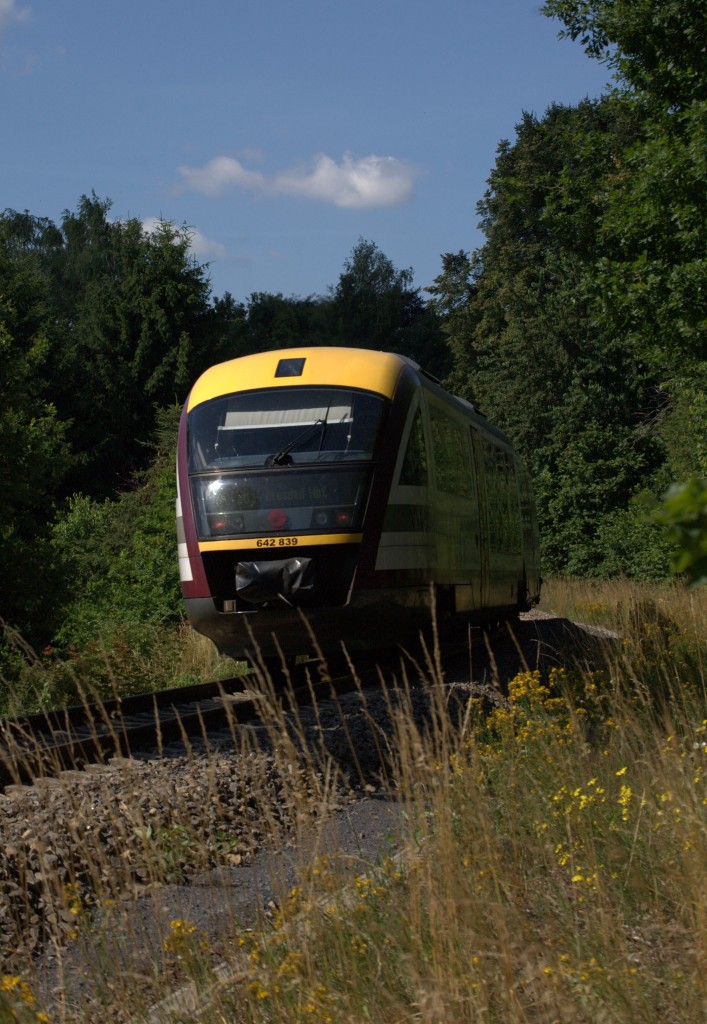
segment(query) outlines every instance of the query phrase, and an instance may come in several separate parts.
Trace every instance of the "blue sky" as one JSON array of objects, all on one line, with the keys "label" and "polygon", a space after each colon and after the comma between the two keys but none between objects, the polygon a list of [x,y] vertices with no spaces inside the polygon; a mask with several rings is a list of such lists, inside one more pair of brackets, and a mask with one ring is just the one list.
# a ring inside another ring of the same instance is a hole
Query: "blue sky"
[{"label": "blue sky", "polygon": [[569,40],[558,40],[559,24],[543,17],[535,0],[119,0],[0,0],[0,206],[60,220],[63,209],[75,209],[82,193],[111,199],[114,218],[137,217],[148,226],[160,217],[192,228],[194,255],[209,264],[214,295],[229,291],[241,301],[257,290],[302,296],[327,293],[360,236],[375,243],[398,268],[413,268],[417,287],[428,285],[441,270],[440,254],[480,246],[475,204],[483,194],[499,140],[511,137],[524,109],[542,115],[552,102],[571,104],[601,94],[609,73]]}]

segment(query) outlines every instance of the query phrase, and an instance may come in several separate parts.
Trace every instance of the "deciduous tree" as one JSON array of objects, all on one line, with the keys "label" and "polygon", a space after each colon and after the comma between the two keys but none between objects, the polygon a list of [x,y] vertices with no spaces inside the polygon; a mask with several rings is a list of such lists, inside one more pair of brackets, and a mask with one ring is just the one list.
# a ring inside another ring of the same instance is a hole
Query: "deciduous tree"
[{"label": "deciduous tree", "polygon": [[31,253],[19,261],[8,255],[0,234],[0,377],[3,387],[3,398],[0,408],[0,607],[0,619],[24,631],[32,640],[38,620],[48,619],[53,604],[52,591],[53,578],[49,548],[48,525],[55,508],[56,494],[72,463],[66,438],[67,426],[46,396],[47,360],[52,323],[47,311],[45,282]]},{"label": "deciduous tree", "polygon": [[594,311],[593,279],[600,250],[597,226],[604,212],[600,183],[642,129],[631,105],[616,97],[572,107],[553,106],[542,119],[526,113],[518,127],[515,142],[502,142],[485,197],[478,207],[487,242],[468,259],[448,257],[433,290],[434,300],[446,312],[445,328],[455,360],[449,386],[467,396],[511,434],[534,474],[546,548],[545,565],[549,569],[579,572],[597,571],[606,554],[602,547],[601,523],[623,508],[662,465],[662,442],[649,427],[664,401],[655,377],[640,364],[625,341],[601,324]]},{"label": "deciduous tree", "polygon": [[432,373],[441,377],[447,371],[448,357],[435,309],[427,308],[419,289],[413,288],[413,269],[397,269],[372,241],[360,239],[345,263],[337,285],[331,290],[330,303],[331,332],[337,343],[398,352],[415,360]]}]

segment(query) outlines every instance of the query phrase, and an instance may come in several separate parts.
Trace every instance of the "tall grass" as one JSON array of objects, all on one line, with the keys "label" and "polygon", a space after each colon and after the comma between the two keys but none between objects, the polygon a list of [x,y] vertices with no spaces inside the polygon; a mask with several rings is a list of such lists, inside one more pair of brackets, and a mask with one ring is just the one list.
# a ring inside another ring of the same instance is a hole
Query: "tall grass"
[{"label": "tall grass", "polygon": [[[0,985],[0,1020],[124,1020],[235,1022],[489,1022],[493,1024],[699,1023],[707,1018],[707,716],[703,595],[676,594],[676,601],[663,604],[664,591],[562,585],[550,585],[546,603],[579,617],[590,618],[621,634],[605,663],[593,671],[524,669],[508,682],[507,695],[492,705],[481,695],[454,696],[435,672],[433,655],[424,687],[430,710],[421,722],[415,690],[405,684],[387,695],[394,731],[385,784],[388,798],[399,808],[400,836],[394,855],[384,849],[374,859],[324,854],[327,814],[338,799],[336,768],[325,747],[305,741],[305,727],[286,719],[279,698],[263,683],[263,701],[276,763],[278,808],[273,807],[273,786],[258,787],[256,770],[247,779],[259,822],[275,848],[282,843],[285,820],[291,842],[304,841],[314,850],[293,887],[275,879],[277,903],[246,926],[235,914],[213,933],[184,916],[154,922],[154,953],[128,976],[115,969],[131,931],[129,904],[117,904],[103,865],[73,890],[57,875],[55,887],[75,937],[56,927],[58,959],[85,974],[82,1000],[47,1002],[29,961],[15,963]],[[213,841],[213,801],[202,822],[172,822],[171,865],[202,855],[203,864],[232,865],[226,829],[220,850],[203,848]],[[142,847],[149,882],[166,881],[165,839],[157,856],[153,835]]]},{"label": "tall grass", "polygon": [[707,639],[707,588],[690,588],[678,583],[661,586],[641,583],[634,580],[604,580],[555,578],[546,581],[543,587],[542,607],[574,621],[608,626],[623,632],[630,617],[671,620],[681,632],[697,634],[703,639]]},{"label": "tall grass", "polygon": [[213,644],[184,624],[176,628],[171,626],[129,624],[119,627],[82,651],[70,649],[60,653],[50,646],[36,652],[13,630],[6,627],[0,633],[0,698],[0,717],[10,717],[80,703],[89,695],[92,699],[103,700],[237,675],[246,669],[245,663],[219,656]]},{"label": "tall grass", "polygon": [[[249,937],[247,970],[219,999],[211,1019],[254,1021],[491,1021],[495,1022],[702,1021],[707,1009],[707,893],[704,882],[707,862],[706,727],[704,677],[682,682],[672,702],[637,685],[636,667],[625,652],[597,676],[572,676],[555,668],[544,681],[537,671],[523,671],[510,682],[507,703],[490,711],[473,697],[458,720],[451,720],[444,687],[432,684],[433,708],[428,729],[414,727],[412,713],[398,712],[394,793],[405,805],[405,854],[351,871],[344,882],[329,863],[314,865],[270,929]],[[674,675],[667,665],[661,668],[670,684]]]}]

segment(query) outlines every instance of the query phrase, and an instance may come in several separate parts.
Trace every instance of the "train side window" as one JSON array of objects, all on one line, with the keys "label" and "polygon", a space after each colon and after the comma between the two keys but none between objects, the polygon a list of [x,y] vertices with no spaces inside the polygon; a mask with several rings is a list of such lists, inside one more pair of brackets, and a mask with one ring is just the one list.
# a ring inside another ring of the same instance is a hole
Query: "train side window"
[{"label": "train side window", "polygon": [[483,446],[484,478],[485,478],[490,547],[493,552],[502,549],[502,522],[499,481],[498,477],[496,455],[497,449],[484,441]]},{"label": "train side window", "polygon": [[399,479],[399,484],[407,486],[428,486],[428,469],[423,420],[421,408],[418,408],[413,421]]},{"label": "train side window", "polygon": [[508,551],[521,552],[521,515],[519,499],[519,487],[514,457],[506,452],[506,460],[507,472],[506,476],[507,486],[507,522],[508,526],[507,537]]},{"label": "train side window", "polygon": [[512,456],[505,451],[485,441],[483,445],[484,463],[484,470],[488,508],[490,543],[491,551],[518,552],[521,548],[520,518],[515,464]]},{"label": "train side window", "polygon": [[523,463],[518,463],[517,467],[518,473],[520,504],[520,527],[523,539],[523,545],[531,551],[534,546],[535,518],[533,492],[531,480],[527,470]]},{"label": "train side window", "polygon": [[465,426],[436,406],[430,405],[432,445],[434,457],[436,483],[439,490],[460,497],[469,499],[473,497],[473,485],[469,447]]}]

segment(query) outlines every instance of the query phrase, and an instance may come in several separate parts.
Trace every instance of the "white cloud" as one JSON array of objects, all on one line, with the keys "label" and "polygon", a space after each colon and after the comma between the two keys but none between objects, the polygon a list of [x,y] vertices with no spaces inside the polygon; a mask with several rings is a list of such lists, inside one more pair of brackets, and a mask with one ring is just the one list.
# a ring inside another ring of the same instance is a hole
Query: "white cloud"
[{"label": "white cloud", "polygon": [[30,16],[30,8],[18,8],[16,5],[16,0],[0,0],[0,35],[12,25],[25,20]]},{"label": "white cloud", "polygon": [[159,230],[161,226],[164,222],[162,218],[158,217],[149,217],[142,220],[142,225],[143,231],[147,234],[152,234]]},{"label": "white cloud", "polygon": [[247,171],[237,159],[219,155],[201,168],[178,167],[178,171],[184,179],[187,187],[211,196],[220,196],[228,186],[234,185],[262,191],[265,187],[265,177],[258,171]]},{"label": "white cloud", "polygon": [[222,258],[226,256],[226,247],[221,243],[210,239],[197,229],[189,228],[190,242],[190,250],[197,259],[202,260],[207,260],[217,258]]},{"label": "white cloud", "polygon": [[356,160],[349,154],[345,154],[340,165],[323,153],[316,156],[312,170],[302,169],[279,174],[276,179],[276,191],[331,203],[337,206],[362,208],[394,205],[408,201],[413,197],[416,172],[409,164],[392,157],[380,157],[373,155]]},{"label": "white cloud", "polygon": [[190,227],[180,229],[170,222],[166,222],[160,217],[150,217],[142,220],[142,227],[145,233],[150,234],[157,232],[166,224],[180,235],[183,230],[189,237],[189,247],[192,254],[199,260],[207,260],[226,256],[226,249],[223,244],[208,238],[196,228]]},{"label": "white cloud", "polygon": [[366,156],[358,159],[346,153],[339,164],[323,152],[315,157],[310,166],[291,169],[267,178],[261,171],[249,171],[236,159],[224,156],[216,157],[201,168],[178,167],[186,187],[213,196],[220,196],[228,187],[241,187],[260,194],[285,194],[324,202],[341,207],[362,208],[396,205],[413,199],[415,179],[420,172],[410,164],[393,157]]}]

